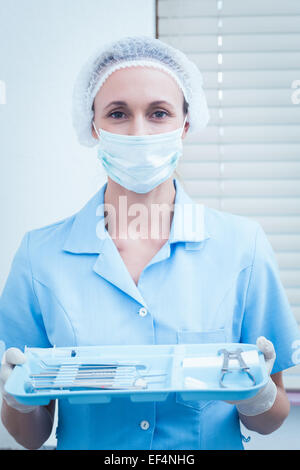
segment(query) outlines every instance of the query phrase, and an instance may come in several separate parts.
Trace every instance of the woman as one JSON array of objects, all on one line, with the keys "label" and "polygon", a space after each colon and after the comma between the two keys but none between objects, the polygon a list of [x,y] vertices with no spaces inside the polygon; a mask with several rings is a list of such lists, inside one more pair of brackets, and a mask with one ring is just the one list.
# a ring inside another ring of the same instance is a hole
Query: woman
[{"label": "woman", "polygon": [[[89,146],[98,145],[98,155],[107,173],[108,180],[77,214],[51,225],[27,232],[15,256],[0,302],[0,338],[5,341],[7,349],[2,362],[1,375],[3,385],[15,364],[25,360],[22,350],[24,346],[35,347],[117,344],[157,344],[223,342],[257,343],[265,356],[271,375],[266,386],[253,399],[232,403],[221,401],[183,401],[178,393],[170,393],[166,401],[134,403],[122,397],[104,405],[73,405],[63,399],[59,401],[57,438],[60,449],[243,449],[240,420],[250,429],[266,435],[277,429],[288,415],[289,405],[282,381],[282,370],[292,366],[293,341],[298,339],[298,330],[281,283],[274,253],[260,225],[250,219],[195,204],[173,174],[182,151],[182,141],[188,132],[197,133],[207,125],[208,113],[199,70],[184,54],[156,39],[141,36],[124,38],[108,45],[91,58],[78,77],[74,94],[74,123],[80,143]],[[14,438],[26,448],[39,448],[52,432],[54,405],[31,407],[22,406],[6,393],[3,387],[2,421]]]}]

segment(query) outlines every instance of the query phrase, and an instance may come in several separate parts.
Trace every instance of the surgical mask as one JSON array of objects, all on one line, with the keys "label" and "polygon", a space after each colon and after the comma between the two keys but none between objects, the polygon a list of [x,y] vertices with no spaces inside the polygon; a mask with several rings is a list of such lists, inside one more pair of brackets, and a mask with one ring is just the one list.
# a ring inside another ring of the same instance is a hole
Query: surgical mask
[{"label": "surgical mask", "polygon": [[182,154],[182,134],[187,117],[186,116],[182,127],[172,131],[158,134],[136,136],[117,134],[106,131],[100,128],[98,132],[93,121],[94,129],[99,138],[98,151],[98,157],[109,177],[122,186],[131,191],[138,193],[147,193],[169,178],[175,169],[177,165],[178,160]]}]

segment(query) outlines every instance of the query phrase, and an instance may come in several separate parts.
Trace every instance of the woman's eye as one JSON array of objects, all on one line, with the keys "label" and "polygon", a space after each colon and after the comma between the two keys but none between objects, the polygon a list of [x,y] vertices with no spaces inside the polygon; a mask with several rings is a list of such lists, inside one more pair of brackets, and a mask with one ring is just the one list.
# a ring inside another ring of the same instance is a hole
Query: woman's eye
[{"label": "woman's eye", "polygon": [[[122,119],[122,117],[124,114],[124,113],[120,111],[116,111],[109,114],[109,117],[111,117],[114,119]],[[154,111],[153,116],[156,118],[160,119],[164,118],[164,115],[168,115],[168,113],[164,111],[160,110],[155,112]]]},{"label": "woman's eye", "polygon": [[[153,114],[157,114],[155,115],[160,114],[160,115],[163,114],[167,115],[169,114],[164,111],[157,111]],[[156,117],[160,118],[163,116],[157,116]]]},{"label": "woman's eye", "polygon": [[[116,111],[112,113],[108,116],[118,115],[123,114],[125,113],[118,111]],[[116,117],[113,118],[115,119],[119,119],[119,117],[114,118]]]}]

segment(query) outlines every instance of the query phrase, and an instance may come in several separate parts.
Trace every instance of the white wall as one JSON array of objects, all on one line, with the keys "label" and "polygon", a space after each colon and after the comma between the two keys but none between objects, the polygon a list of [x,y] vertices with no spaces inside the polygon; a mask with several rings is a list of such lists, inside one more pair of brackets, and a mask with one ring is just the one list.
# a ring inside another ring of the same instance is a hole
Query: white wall
[{"label": "white wall", "polygon": [[246,437],[250,436],[251,440],[243,445],[246,450],[300,450],[300,441],[299,437],[300,421],[300,406],[292,405],[289,415],[280,428],[271,434],[269,435],[260,435],[257,433],[249,431],[243,426],[241,426],[242,434]]},{"label": "white wall", "polygon": [[[0,210],[1,232],[0,257],[0,292],[3,287],[8,274],[12,258],[25,231],[46,225],[70,215],[80,209],[106,179],[98,162],[95,149],[87,149],[78,144],[71,123],[71,97],[74,80],[82,64],[89,55],[103,43],[127,35],[143,34],[155,37],[155,0],[52,0],[47,2],[39,0],[0,0],[0,93]],[[17,447],[4,428],[0,426],[0,448]],[[5,104],[3,98],[4,87],[6,92]]]}]

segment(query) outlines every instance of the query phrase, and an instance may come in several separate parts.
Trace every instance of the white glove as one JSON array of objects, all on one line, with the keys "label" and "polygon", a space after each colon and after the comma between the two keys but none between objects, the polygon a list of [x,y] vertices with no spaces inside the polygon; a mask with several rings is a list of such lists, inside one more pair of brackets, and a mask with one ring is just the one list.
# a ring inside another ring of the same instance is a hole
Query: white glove
[{"label": "white glove", "polygon": [[266,385],[254,396],[248,399],[237,401],[230,401],[229,403],[236,405],[237,409],[242,415],[249,416],[253,416],[258,415],[267,411],[272,407],[275,401],[277,393],[277,389],[276,385],[273,381],[270,376],[276,357],[275,349],[272,342],[262,336],[257,339],[256,344],[258,348],[264,355],[268,373],[269,375],[269,379]]},{"label": "white glove", "polygon": [[29,413],[33,411],[38,406],[25,405],[18,402],[12,395],[7,393],[5,389],[5,384],[8,378],[12,372],[15,365],[25,364],[26,358],[20,349],[14,348],[9,348],[4,353],[1,361],[0,378],[0,390],[2,394],[2,397],[9,406],[23,413]]}]

